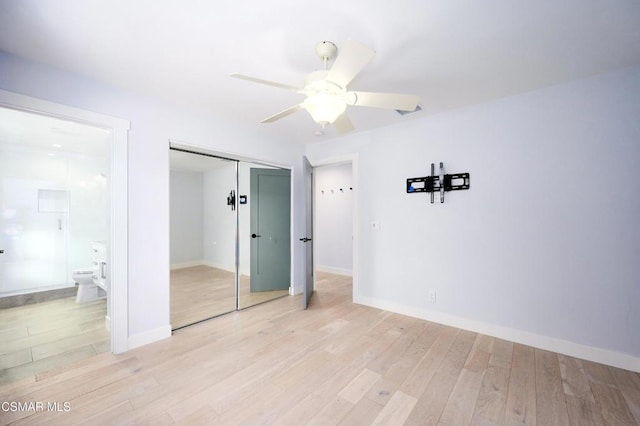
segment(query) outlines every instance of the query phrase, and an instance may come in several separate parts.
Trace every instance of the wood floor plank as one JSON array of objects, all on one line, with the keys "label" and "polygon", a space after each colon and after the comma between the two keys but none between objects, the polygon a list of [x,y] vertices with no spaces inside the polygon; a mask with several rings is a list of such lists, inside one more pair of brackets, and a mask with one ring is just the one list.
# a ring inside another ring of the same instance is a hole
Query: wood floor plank
[{"label": "wood floor plank", "polygon": [[549,425],[568,425],[569,421],[562,383],[558,358],[557,354],[547,351],[539,349],[535,349],[536,379],[536,419],[540,424]]},{"label": "wood floor plank", "polygon": [[510,377],[514,343],[495,338],[493,342],[491,355],[488,364],[471,421],[471,425],[496,425],[503,424]]},{"label": "wood floor plank", "polygon": [[572,396],[592,402],[595,402],[587,376],[583,369],[581,361],[575,358],[563,355],[558,355],[558,357],[564,393]]},{"label": "wood floor plank", "polygon": [[616,384],[622,393],[628,407],[637,423],[640,424],[640,376],[630,371],[613,367],[609,367]]},{"label": "wood floor plank", "polygon": [[447,354],[430,381],[407,420],[407,425],[426,425],[437,424],[440,417],[449,398],[450,393],[458,379],[459,375],[470,352],[476,337],[476,333],[462,330],[458,334]]},{"label": "wood floor plank", "polygon": [[355,405],[359,402],[361,398],[365,395],[374,384],[381,376],[380,374],[365,368],[358,376],[337,394],[341,397]]},{"label": "wood floor plank", "polygon": [[530,347],[518,344],[514,346],[510,379],[505,411],[505,424],[512,425],[537,425],[536,412],[536,379],[534,349]]},{"label": "wood floor plank", "polygon": [[470,424],[475,425],[496,425],[503,424],[504,415],[506,408],[506,403],[511,369],[494,365],[489,365],[485,373],[474,410]]},{"label": "wood floor plank", "polygon": [[399,388],[403,392],[418,398],[421,396],[448,353],[460,330],[450,327],[443,327],[440,330],[436,339],[433,344],[424,355]]},{"label": "wood floor plank", "polygon": [[440,418],[438,424],[443,425],[468,425],[471,421],[485,373],[492,351],[494,338],[482,335],[477,335],[468,357],[455,385],[450,395],[446,405]]},{"label": "wood floor plank", "polygon": [[587,399],[579,398],[572,395],[565,395],[570,424],[573,426],[601,426],[605,424],[597,404]]},{"label": "wood floor plank", "polygon": [[330,403],[325,406],[305,424],[309,426],[316,426],[337,425],[355,405],[339,396],[332,398]]},{"label": "wood floor plank", "polygon": [[403,424],[414,408],[417,402],[417,399],[400,391],[396,391],[389,402],[384,407],[373,421],[372,426],[381,425],[392,425]]},{"label": "wood floor plank", "polygon": [[345,416],[338,424],[342,426],[351,426],[360,424],[365,425],[370,425],[375,419],[383,408],[383,406],[367,398],[362,398]]},{"label": "wood floor plank", "polygon": [[614,387],[600,383],[592,383],[591,386],[594,397],[601,410],[602,417],[605,423],[610,425],[633,426],[637,425],[632,415],[620,390]]}]

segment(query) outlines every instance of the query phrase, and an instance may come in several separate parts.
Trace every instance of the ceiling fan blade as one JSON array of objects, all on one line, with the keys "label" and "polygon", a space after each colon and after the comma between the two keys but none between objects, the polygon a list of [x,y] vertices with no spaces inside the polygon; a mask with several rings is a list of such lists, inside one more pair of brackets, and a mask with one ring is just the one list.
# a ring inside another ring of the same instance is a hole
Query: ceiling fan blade
[{"label": "ceiling fan blade", "polygon": [[252,77],[244,75],[237,73],[232,73],[228,76],[249,81],[261,84],[267,85],[297,92],[302,89],[292,86],[283,84],[262,79]]},{"label": "ceiling fan blade", "polygon": [[280,112],[261,121],[261,123],[270,123],[278,120],[284,117],[303,109],[303,107],[299,104],[288,108]]},{"label": "ceiling fan blade", "polygon": [[372,107],[401,110],[404,111],[414,111],[418,105],[419,97],[415,95],[398,94],[390,93],[385,93],[352,91],[347,93],[346,100],[349,105]]},{"label": "ceiling fan blade", "polygon": [[371,60],[375,55],[375,51],[366,46],[352,40],[348,40],[341,49],[332,67],[328,73],[326,79],[337,84],[342,87],[345,88],[353,79]]},{"label": "ceiling fan blade", "polygon": [[333,123],[338,132],[342,134],[350,132],[355,129],[345,110]]}]

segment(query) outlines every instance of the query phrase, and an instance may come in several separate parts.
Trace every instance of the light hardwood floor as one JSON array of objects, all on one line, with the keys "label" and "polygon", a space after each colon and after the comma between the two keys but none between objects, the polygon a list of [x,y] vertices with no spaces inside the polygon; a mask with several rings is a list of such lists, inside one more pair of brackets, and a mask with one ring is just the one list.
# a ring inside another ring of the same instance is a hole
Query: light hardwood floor
[{"label": "light hardwood floor", "polygon": [[49,370],[71,364],[110,349],[110,335],[105,327],[106,299],[84,304],[75,304],[75,296],[50,301],[9,308],[0,309],[0,385],[35,375],[39,376]]},{"label": "light hardwood floor", "polygon": [[37,378],[33,377],[0,387],[1,401],[69,403],[69,411],[13,411],[1,413],[1,423],[30,424],[125,424],[306,425],[400,425],[456,425],[523,424],[540,425],[587,424],[634,425],[640,421],[640,374],[614,368],[351,303],[350,279],[319,273],[317,291],[307,312],[301,309],[301,296],[283,298],[177,331],[171,338],[119,355],[101,354]]},{"label": "light hardwood floor", "polygon": [[[235,273],[203,265],[172,270],[170,275],[171,283],[171,327],[175,329],[223,314],[234,311],[236,306],[235,297]],[[250,292],[250,282],[248,276],[241,276],[240,283],[240,294],[239,305],[241,309],[288,295],[288,290]]]}]

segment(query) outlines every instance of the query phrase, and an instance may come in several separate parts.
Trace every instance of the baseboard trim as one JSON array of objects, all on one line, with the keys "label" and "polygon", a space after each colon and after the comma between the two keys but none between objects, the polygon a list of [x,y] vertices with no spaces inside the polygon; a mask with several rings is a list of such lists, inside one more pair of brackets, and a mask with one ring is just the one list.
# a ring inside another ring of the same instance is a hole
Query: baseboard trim
[{"label": "baseboard trim", "polygon": [[232,272],[235,273],[235,265],[225,265],[207,261],[204,261],[203,264],[210,267],[223,270],[228,272]]},{"label": "baseboard trim", "polygon": [[170,270],[174,270],[187,268],[197,266],[203,265],[206,263],[202,260],[198,260],[200,261],[191,261],[172,264],[171,263]]},{"label": "baseboard trim", "polygon": [[470,331],[554,352],[636,372],[640,372],[640,358],[619,352],[590,346],[521,330],[473,320],[444,313],[426,310],[368,297],[354,296],[354,303],[360,304],[380,309]]},{"label": "baseboard trim", "polygon": [[170,324],[165,326],[161,327],[141,333],[135,335],[129,336],[128,341],[128,350],[143,346],[157,341],[162,340],[171,336],[171,328]]},{"label": "baseboard trim", "polygon": [[334,274],[346,276],[353,276],[353,273],[351,269],[338,268],[329,266],[320,265],[316,265],[316,271],[320,272],[324,272]]}]

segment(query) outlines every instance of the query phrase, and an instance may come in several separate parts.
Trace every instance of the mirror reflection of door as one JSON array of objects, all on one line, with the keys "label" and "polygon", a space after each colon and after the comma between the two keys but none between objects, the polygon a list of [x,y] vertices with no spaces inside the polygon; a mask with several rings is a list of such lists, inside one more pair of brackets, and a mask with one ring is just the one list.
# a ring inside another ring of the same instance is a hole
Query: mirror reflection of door
[{"label": "mirror reflection of door", "polygon": [[170,150],[170,249],[171,271],[170,275],[171,323],[173,330],[236,310],[236,263],[235,258],[236,236],[236,211],[226,203],[229,193],[236,190],[236,161],[175,150]]},{"label": "mirror reflection of door", "polygon": [[241,258],[240,267],[241,273],[239,307],[244,308],[277,298],[288,295],[291,281],[291,222],[290,218],[291,204],[291,175],[290,170],[271,168],[256,164],[240,163],[240,194],[247,194],[246,203],[239,205],[240,213],[240,244]]}]

